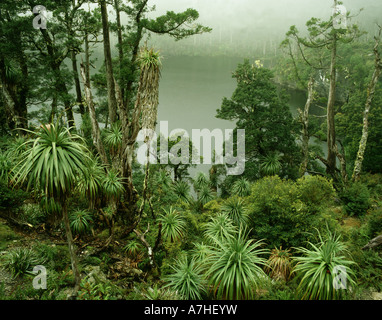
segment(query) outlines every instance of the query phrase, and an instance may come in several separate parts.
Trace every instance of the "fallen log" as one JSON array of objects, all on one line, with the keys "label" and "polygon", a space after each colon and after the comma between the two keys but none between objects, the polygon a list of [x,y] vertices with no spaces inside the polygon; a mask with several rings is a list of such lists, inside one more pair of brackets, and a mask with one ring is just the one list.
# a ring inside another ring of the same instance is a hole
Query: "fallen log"
[{"label": "fallen log", "polygon": [[381,245],[382,243],[382,235],[380,235],[370,240],[362,249],[362,250],[371,249],[372,249]]}]

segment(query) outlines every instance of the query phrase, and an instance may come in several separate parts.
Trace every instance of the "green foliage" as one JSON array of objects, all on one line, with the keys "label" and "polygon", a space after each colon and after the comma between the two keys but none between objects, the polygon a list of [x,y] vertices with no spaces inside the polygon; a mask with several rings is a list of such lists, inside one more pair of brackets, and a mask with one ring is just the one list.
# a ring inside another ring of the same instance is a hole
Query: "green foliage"
[{"label": "green foliage", "polygon": [[80,290],[78,292],[78,300],[116,300],[119,295],[120,295],[121,291],[118,287],[114,285],[110,282],[103,282],[98,279],[93,280],[95,281],[90,281],[90,277],[86,276],[81,282],[80,286]]},{"label": "green foliage", "polygon": [[119,197],[123,194],[124,190],[124,181],[115,170],[111,169],[106,173],[108,174],[104,177],[102,185],[103,185],[103,190],[109,199],[119,199]]},{"label": "green foliage", "polygon": [[228,217],[232,219],[235,225],[239,227],[241,226],[246,227],[249,221],[249,218],[247,213],[247,209],[243,199],[242,199],[238,197],[232,197],[228,199],[223,203],[221,208],[222,212],[226,213]]},{"label": "green foliage", "polygon": [[58,245],[52,244],[52,245],[44,243],[38,243],[34,245],[34,250],[37,256],[41,258],[44,262],[44,266],[46,266],[50,271],[53,270],[60,272],[66,269],[70,264],[70,257],[68,247],[67,245]]},{"label": "green foliage", "polygon": [[171,288],[165,288],[161,287],[161,289],[158,284],[155,284],[155,285],[151,287],[145,288],[142,286],[137,285],[139,286],[134,287],[134,292],[135,296],[134,296],[133,300],[182,300],[183,298],[178,292]]},{"label": "green foliage", "polygon": [[202,242],[201,243],[197,242],[195,244],[194,242],[194,247],[191,251],[192,255],[192,259],[194,259],[196,263],[198,263],[203,269],[204,271],[205,267],[204,260],[205,262],[208,257],[209,252],[209,246],[206,244]]},{"label": "green foliage", "polygon": [[279,175],[281,171],[282,167],[282,163],[281,162],[282,158],[280,154],[273,152],[261,157],[260,166],[260,173],[264,176],[268,176]]},{"label": "green foliage", "polygon": [[326,213],[325,207],[320,204],[317,207],[315,201],[327,193],[331,194],[332,187],[328,184],[323,184],[322,189],[318,189],[316,193],[309,193],[304,191],[304,187],[307,186],[309,190],[315,184],[320,184],[321,178],[313,178],[303,179],[296,182],[289,180],[283,180],[277,176],[273,177],[266,177],[255,182],[252,187],[252,192],[248,199],[249,206],[248,211],[251,221],[252,232],[255,238],[266,239],[267,243],[272,247],[282,247],[287,248],[301,246],[312,237],[311,233],[315,227],[321,230],[327,222],[334,227],[336,223],[332,217]]},{"label": "green foliage", "polygon": [[324,177],[320,176],[313,176],[309,175],[301,178],[297,180],[297,185],[299,192],[299,199],[303,202],[308,205],[311,210],[317,210],[321,207],[330,204],[334,198],[336,194],[335,190],[331,181]]},{"label": "green foliage", "polygon": [[204,237],[208,243],[214,243],[216,239],[223,241],[226,239],[231,238],[236,234],[237,228],[234,224],[234,222],[229,218],[227,214],[223,213],[219,213],[214,217],[212,217],[210,221],[205,224],[204,229]]},{"label": "green foliage", "polygon": [[367,288],[371,287],[376,289],[380,292],[382,289],[382,274],[380,271],[382,267],[382,257],[380,252],[373,250],[359,250],[355,260],[357,263],[356,269],[357,275],[357,281],[360,287]]},{"label": "green foliage", "polygon": [[293,271],[300,281],[297,291],[298,296],[302,299],[315,300],[336,300],[342,298],[342,290],[334,287],[333,282],[339,273],[335,273],[335,268],[340,267],[345,268],[346,272],[346,285],[349,287],[355,285],[355,275],[354,270],[350,267],[355,263],[346,257],[347,250],[344,244],[340,241],[340,237],[329,232],[326,240],[319,234],[320,241],[316,245],[309,242],[310,249],[302,247],[295,249],[302,255],[294,257],[296,264]]},{"label": "green foliage", "polygon": [[200,207],[204,207],[204,205],[211,201],[215,198],[215,194],[211,188],[207,185],[203,185],[198,189],[197,194],[197,202],[202,206]]},{"label": "green foliage", "polygon": [[239,178],[241,179],[236,180],[233,185],[232,188],[232,195],[236,195],[240,197],[245,197],[249,195],[251,191],[251,188],[250,183],[247,179],[243,178]]},{"label": "green foliage", "polygon": [[15,181],[20,182],[27,181],[27,189],[36,188],[43,190],[46,196],[58,199],[66,198],[72,190],[75,184],[79,172],[83,172],[86,165],[86,160],[88,157],[88,151],[78,140],[82,141],[81,137],[70,132],[68,128],[51,124],[48,126],[43,126],[36,132],[29,132],[35,136],[35,138],[26,142],[33,146],[23,154],[23,159],[15,170]]},{"label": "green foliage", "polygon": [[37,225],[44,222],[46,218],[46,214],[45,213],[38,204],[28,203],[22,206],[17,218],[24,222],[33,225]]},{"label": "green foliage", "polygon": [[119,121],[113,123],[109,129],[105,129],[104,134],[104,141],[106,145],[107,146],[108,146],[112,155],[116,154],[119,151],[122,144],[122,130],[121,125]]},{"label": "green foliage", "polygon": [[354,182],[356,183],[352,183],[344,189],[340,195],[343,202],[344,209],[345,209],[347,214],[351,216],[364,216],[370,206],[370,193],[367,187],[363,184],[359,182]]},{"label": "green foliage", "polygon": [[91,213],[89,211],[85,210],[78,210],[71,212],[69,215],[70,226],[72,230],[75,234],[83,234],[89,232],[91,227],[91,223],[93,222],[93,218]]},{"label": "green foliage", "polygon": [[292,271],[292,265],[290,249],[283,250],[280,246],[279,250],[278,248],[273,248],[267,262],[266,272],[270,275],[270,277],[276,280],[281,280],[285,281],[289,280],[290,275]]},{"label": "green foliage", "polygon": [[232,237],[219,239],[215,238],[215,243],[210,248],[210,252],[205,262],[208,266],[206,274],[209,283],[212,287],[218,299],[253,299],[256,289],[258,288],[262,278],[265,275],[262,267],[266,265],[266,260],[261,256],[268,253],[267,249],[263,249],[263,242],[259,241],[256,242],[248,238],[248,235],[241,229]]},{"label": "green foliage", "polygon": [[[361,86],[361,89],[354,90],[350,96],[348,102],[344,104],[336,116],[337,127],[338,136],[340,136],[345,148],[348,162],[351,168],[354,163],[359,148],[359,144],[362,133],[363,121],[363,113],[365,106],[367,91],[366,86]],[[378,173],[382,173],[382,147],[380,143],[382,136],[382,111],[381,107],[382,99],[382,89],[377,87],[371,106],[368,119],[369,125],[368,138],[362,165],[363,172]],[[369,82],[369,68],[365,78],[354,79],[359,82],[362,81]],[[363,59],[357,62],[363,67],[365,63]],[[372,45],[369,45],[369,52],[372,52]],[[355,55],[352,52],[348,54]]]},{"label": "green foliage", "polygon": [[165,277],[165,281],[169,283],[164,286],[166,287],[170,287],[177,291],[182,296],[187,300],[198,300],[202,299],[206,292],[205,286],[205,282],[203,278],[202,270],[199,264],[185,255],[184,255],[178,259],[174,262],[174,266],[172,266],[173,272]]},{"label": "green foliage", "polygon": [[4,152],[0,151],[0,183],[7,184],[8,184],[9,179],[9,175],[13,165],[11,156],[10,152]]},{"label": "green foliage", "polygon": [[366,219],[367,233],[368,234],[370,238],[374,238],[382,233],[382,208],[378,207],[370,212]]},{"label": "green foliage", "polygon": [[283,92],[278,90],[273,80],[274,75],[271,70],[261,67],[257,64],[246,60],[239,65],[233,75],[237,82],[237,86],[231,99],[224,98],[220,109],[217,110],[217,117],[224,120],[236,121],[236,128],[245,129],[245,148],[246,164],[244,177],[251,180],[261,177],[262,171],[266,174],[277,173],[281,176],[293,176],[299,163],[299,153],[295,137],[298,130],[290,112],[288,104],[288,99]]},{"label": "green foliage", "polygon": [[172,185],[172,189],[176,196],[187,203],[191,201],[190,188],[190,186],[188,182],[184,180],[178,180]]},{"label": "green foliage", "polygon": [[131,240],[123,247],[124,251],[126,251],[131,258],[136,258],[137,256],[142,250],[143,249],[141,243],[139,242],[135,239]]},{"label": "green foliage", "polygon": [[20,247],[21,248],[16,248],[9,250],[6,254],[2,263],[5,269],[9,271],[14,278],[28,274],[32,274],[33,268],[37,265],[43,264],[43,263],[32,249]]},{"label": "green foliage", "polygon": [[163,209],[165,214],[161,214],[158,218],[158,221],[162,223],[162,235],[165,240],[169,240],[173,242],[180,239],[184,236],[186,229],[186,223],[184,219],[180,213],[176,210],[171,207],[171,208],[167,210]]},{"label": "green foliage", "polygon": [[89,158],[86,166],[84,169],[83,173],[80,177],[76,187],[83,199],[87,199],[93,206],[97,199],[100,195],[103,189],[103,184],[105,177],[105,172],[103,166],[100,164],[98,156]]},{"label": "green foliage", "polygon": [[2,183],[0,183],[0,210],[12,210],[16,209],[21,206],[28,196],[28,193],[24,191],[21,189],[13,189]]},{"label": "green foliage", "polygon": [[0,221],[0,249],[1,251],[5,250],[10,242],[19,238],[19,235],[14,232],[9,226],[5,224]]}]

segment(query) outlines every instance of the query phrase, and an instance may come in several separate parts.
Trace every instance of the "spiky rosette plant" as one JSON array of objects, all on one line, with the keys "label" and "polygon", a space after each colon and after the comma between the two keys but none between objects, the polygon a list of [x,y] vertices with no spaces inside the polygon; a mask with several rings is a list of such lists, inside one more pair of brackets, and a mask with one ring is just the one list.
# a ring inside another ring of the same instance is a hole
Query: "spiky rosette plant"
[{"label": "spiky rosette plant", "polygon": [[14,169],[14,183],[25,183],[29,190],[32,188],[40,189],[48,199],[54,199],[54,201],[60,204],[71,258],[73,272],[75,277],[75,285],[72,297],[76,297],[80,283],[80,275],[78,267],[77,257],[75,253],[69,219],[67,209],[67,200],[75,186],[79,175],[85,173],[85,169],[89,158],[89,152],[84,145],[82,138],[69,130],[71,129],[58,125],[51,124],[47,125],[43,125],[35,132],[26,130],[34,137],[25,143],[31,146],[26,149],[19,164]]},{"label": "spiky rosette plant", "polygon": [[237,226],[243,225],[245,227],[249,221],[249,216],[247,212],[247,209],[244,203],[243,199],[242,199],[238,197],[230,197],[222,206],[222,211],[228,215],[234,222]]},{"label": "spiky rosette plant", "polygon": [[280,248],[276,248],[272,249],[270,257],[269,257],[266,270],[272,279],[279,280],[287,281],[290,277],[292,270],[292,263],[290,249],[284,249]]},{"label": "spiky rosette plant", "polygon": [[105,173],[104,166],[100,164],[99,157],[91,157],[88,162],[86,168],[85,166],[84,174],[79,177],[79,180],[76,188],[82,197],[88,200],[90,204],[90,208],[94,209],[97,200],[102,192],[103,184],[105,177]]},{"label": "spiky rosette plant", "polygon": [[190,300],[200,300],[206,292],[205,286],[205,282],[202,271],[201,266],[192,259],[187,257],[186,255],[182,255],[179,259],[175,261],[174,266],[171,266],[174,272],[165,277],[165,281],[168,282],[165,287],[170,287],[180,293],[185,299]]},{"label": "spiky rosette plant", "polygon": [[212,287],[218,299],[240,300],[243,299],[253,299],[258,288],[265,274],[262,268],[266,265],[266,260],[262,257],[269,252],[263,248],[263,242],[249,239],[247,233],[241,228],[234,237],[216,239],[215,243],[211,248],[207,261],[208,267],[206,274],[209,283]]},{"label": "spiky rosette plant", "polygon": [[309,243],[310,249],[302,247],[296,249],[301,255],[294,258],[297,263],[294,268],[293,271],[299,279],[299,285],[297,289],[297,293],[300,298],[306,300],[334,300],[341,299],[343,295],[343,291],[340,285],[336,286],[335,281],[340,280],[344,282],[347,287],[355,285],[354,276],[354,271],[350,268],[354,263],[345,256],[348,254],[346,247],[340,240],[340,236],[328,232],[328,238],[324,239],[319,232],[319,240],[318,244]]},{"label": "spiky rosette plant", "polygon": [[179,212],[171,207],[171,208],[167,210],[163,209],[164,213],[160,215],[158,219],[162,225],[162,235],[165,240],[169,240],[173,242],[180,239],[184,236],[186,229],[186,222]]},{"label": "spiky rosette plant", "polygon": [[232,189],[232,194],[241,197],[245,197],[250,195],[251,190],[251,186],[249,181],[248,180],[244,178],[240,178],[240,179],[234,182]]},{"label": "spiky rosette plant", "polygon": [[215,217],[211,218],[204,226],[204,237],[208,243],[213,243],[217,240],[222,240],[234,237],[235,233],[236,235],[237,228],[227,214],[223,213],[218,213]]},{"label": "spiky rosette plant", "polygon": [[104,141],[106,145],[109,149],[112,156],[116,155],[119,152],[122,145],[122,130],[121,125],[119,121],[117,121],[112,124],[110,128],[106,129],[104,132]]}]

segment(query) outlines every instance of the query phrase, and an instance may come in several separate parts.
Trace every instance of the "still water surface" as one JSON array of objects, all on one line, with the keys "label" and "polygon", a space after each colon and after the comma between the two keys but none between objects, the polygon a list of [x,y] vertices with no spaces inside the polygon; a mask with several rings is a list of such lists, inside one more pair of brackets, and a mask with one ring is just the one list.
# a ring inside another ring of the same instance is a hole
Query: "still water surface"
[{"label": "still water surface", "polygon": [[[162,76],[160,84],[158,116],[158,124],[162,121],[168,121],[169,132],[178,128],[186,130],[191,137],[192,129],[207,129],[212,130],[218,128],[224,132],[224,129],[232,129],[236,126],[234,122],[218,119],[215,117],[216,111],[220,107],[224,97],[230,98],[236,87],[236,80],[232,78],[232,74],[236,69],[238,64],[243,62],[243,58],[225,57],[209,57],[173,56],[164,58],[163,63]],[[290,100],[290,109],[294,117],[297,113],[297,108],[303,108],[305,103],[305,93],[292,92]],[[194,170],[190,170],[191,176],[197,171],[207,172],[211,165],[200,165]]]}]

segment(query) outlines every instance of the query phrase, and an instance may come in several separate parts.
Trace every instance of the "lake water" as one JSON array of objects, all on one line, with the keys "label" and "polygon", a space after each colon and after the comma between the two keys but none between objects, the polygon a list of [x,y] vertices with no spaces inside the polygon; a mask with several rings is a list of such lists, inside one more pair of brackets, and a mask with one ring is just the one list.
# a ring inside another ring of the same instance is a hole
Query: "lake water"
[{"label": "lake water", "polygon": [[[230,98],[236,87],[236,79],[232,78],[232,74],[236,69],[238,64],[243,62],[242,58],[219,57],[181,56],[175,56],[171,57],[166,57],[163,61],[162,77],[160,83],[158,117],[158,122],[163,121],[168,121],[169,132],[178,128],[186,130],[191,137],[192,129],[207,129],[212,130],[218,128],[224,132],[224,129],[232,129],[236,126],[234,122],[218,119],[215,117],[216,111],[220,107],[224,97]],[[290,100],[290,109],[294,117],[297,113],[297,109],[305,107],[306,97],[304,93],[292,92]],[[196,169],[189,170],[192,176],[196,171],[208,172],[210,165],[198,165]]]}]

